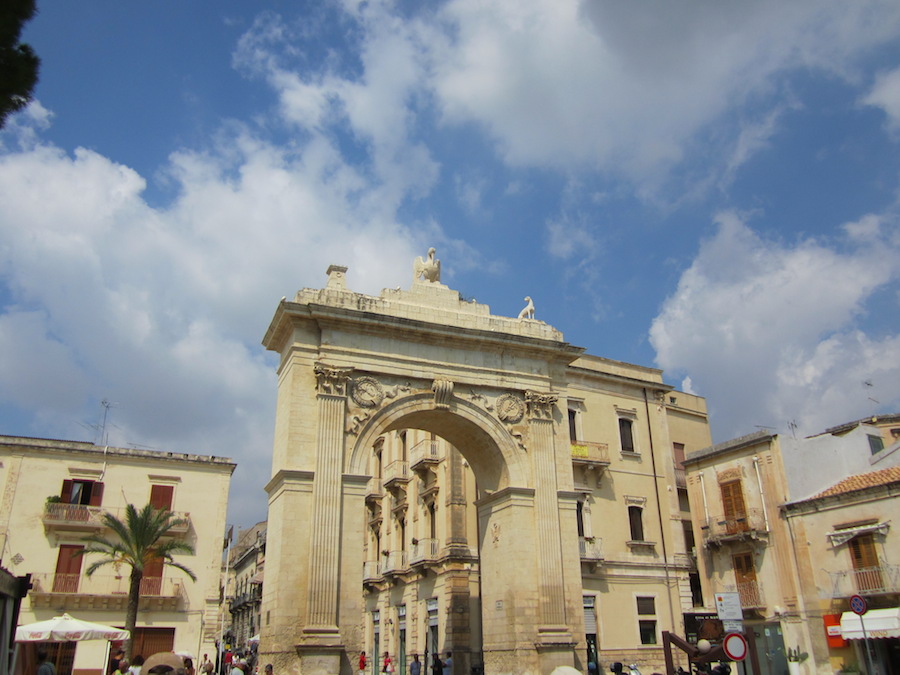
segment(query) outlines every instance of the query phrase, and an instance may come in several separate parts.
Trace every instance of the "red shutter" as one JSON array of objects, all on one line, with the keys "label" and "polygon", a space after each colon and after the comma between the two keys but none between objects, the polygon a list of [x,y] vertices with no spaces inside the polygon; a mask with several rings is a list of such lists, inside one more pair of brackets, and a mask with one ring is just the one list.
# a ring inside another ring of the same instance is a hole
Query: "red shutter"
[{"label": "red shutter", "polygon": [[61,499],[62,503],[68,504],[72,502],[71,501],[74,481],[70,480],[64,480],[61,493]]},{"label": "red shutter", "polygon": [[91,506],[99,506],[101,505],[104,486],[103,482],[94,482],[92,487],[89,504]]},{"label": "red shutter", "polygon": [[166,509],[171,510],[173,501],[174,486],[168,485],[151,485],[150,504],[157,509]]}]

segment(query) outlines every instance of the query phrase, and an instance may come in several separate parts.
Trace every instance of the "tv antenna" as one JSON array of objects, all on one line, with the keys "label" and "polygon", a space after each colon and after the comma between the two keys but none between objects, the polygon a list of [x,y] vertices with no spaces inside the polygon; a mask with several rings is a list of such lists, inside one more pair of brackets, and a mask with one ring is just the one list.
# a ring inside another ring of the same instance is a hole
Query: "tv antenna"
[{"label": "tv antenna", "polygon": [[103,409],[103,414],[100,422],[93,424],[88,424],[82,423],[82,426],[89,428],[95,431],[94,445],[108,445],[108,438],[107,427],[110,408],[118,405],[105,398],[100,402]]}]

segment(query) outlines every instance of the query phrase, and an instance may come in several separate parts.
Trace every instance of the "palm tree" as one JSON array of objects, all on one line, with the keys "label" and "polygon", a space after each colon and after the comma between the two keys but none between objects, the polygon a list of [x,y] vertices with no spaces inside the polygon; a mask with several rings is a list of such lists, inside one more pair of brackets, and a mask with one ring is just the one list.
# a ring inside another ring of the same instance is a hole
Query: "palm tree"
[{"label": "palm tree", "polygon": [[102,522],[115,536],[112,540],[100,534],[92,534],[82,539],[87,543],[81,554],[96,554],[104,557],[91,563],[85,572],[89,577],[98,569],[110,563],[117,567],[123,564],[131,567],[125,627],[131,634],[124,647],[125,658],[130,659],[133,634],[136,626],[142,579],[148,566],[156,564],[178,568],[196,582],[196,575],[187,567],[173,559],[173,554],[194,554],[193,546],[178,539],[165,537],[175,527],[186,524],[185,520],[176,518],[171,510],[157,508],[148,503],[139,512],[133,504],[127,504],[124,521],[109,512],[102,514]]}]

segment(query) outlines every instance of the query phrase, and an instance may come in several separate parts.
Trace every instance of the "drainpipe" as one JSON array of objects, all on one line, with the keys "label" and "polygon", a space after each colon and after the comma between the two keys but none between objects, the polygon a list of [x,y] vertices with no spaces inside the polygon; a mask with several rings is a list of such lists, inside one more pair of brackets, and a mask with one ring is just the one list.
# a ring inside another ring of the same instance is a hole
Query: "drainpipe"
[{"label": "drainpipe", "polygon": [[703,499],[704,514],[705,522],[708,526],[710,520],[708,508],[707,496],[705,491],[705,487],[704,474],[702,470],[699,470],[698,473],[701,486],[701,495]]},{"label": "drainpipe", "polygon": [[762,484],[759,466],[759,456],[753,456],[753,462],[762,503],[765,527],[767,533],[769,530],[769,522],[766,505],[765,495]]},{"label": "drainpipe", "polygon": [[664,570],[666,579],[667,597],[670,615],[670,624],[673,629],[676,625],[674,615],[674,608],[672,598],[671,582],[667,555],[666,536],[659,492],[659,484],[657,475],[653,437],[648,398],[647,389],[643,387],[643,393],[647,418],[647,424],[649,437],[652,475],[653,473],[654,492],[656,499],[657,514],[660,528]]}]

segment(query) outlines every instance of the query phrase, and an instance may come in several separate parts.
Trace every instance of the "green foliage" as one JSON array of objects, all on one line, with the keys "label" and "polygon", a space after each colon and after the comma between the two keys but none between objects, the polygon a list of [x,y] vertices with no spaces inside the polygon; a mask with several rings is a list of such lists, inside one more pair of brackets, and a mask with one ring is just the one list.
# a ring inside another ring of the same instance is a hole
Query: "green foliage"
[{"label": "green foliage", "polygon": [[23,108],[31,101],[33,90],[38,78],[40,60],[29,45],[19,43],[23,25],[34,16],[36,9],[35,0],[3,0],[0,4],[0,129],[9,115]]},{"label": "green foliage", "polygon": [[117,536],[111,539],[99,534],[93,534],[81,539],[88,544],[82,554],[97,554],[104,557],[88,565],[86,572],[89,577],[98,569],[109,564],[119,565],[124,564],[142,573],[146,566],[154,562],[162,561],[164,565],[179,568],[195,581],[196,575],[188,568],[173,559],[174,554],[193,554],[195,550],[188,544],[178,539],[163,539],[173,528],[185,524],[184,520],[179,519],[169,510],[155,508],[149,504],[139,511],[130,503],[126,508],[125,519],[121,520],[110,513],[104,513],[101,518],[104,525]]},{"label": "green foliage", "polygon": [[59,495],[53,494],[55,495],[51,495],[46,498],[46,503],[47,505],[52,504],[61,503],[62,499],[60,495]]},{"label": "green foliage", "polygon": [[[149,565],[161,563],[165,566],[177,568],[196,582],[196,575],[187,567],[173,558],[175,554],[194,554],[193,547],[178,538],[165,538],[174,527],[186,524],[185,520],[176,518],[170,510],[156,508],[148,504],[139,511],[131,504],[126,506],[124,521],[109,512],[103,514],[101,519],[105,527],[112,532],[112,537],[97,533],[82,538],[86,545],[81,554],[101,556],[98,560],[93,560],[86,570],[88,576],[107,565],[119,566],[124,565],[131,568],[125,628],[133,633],[136,626],[141,584],[145,570]],[[131,640],[127,640],[125,648],[126,656],[130,658]]]}]

